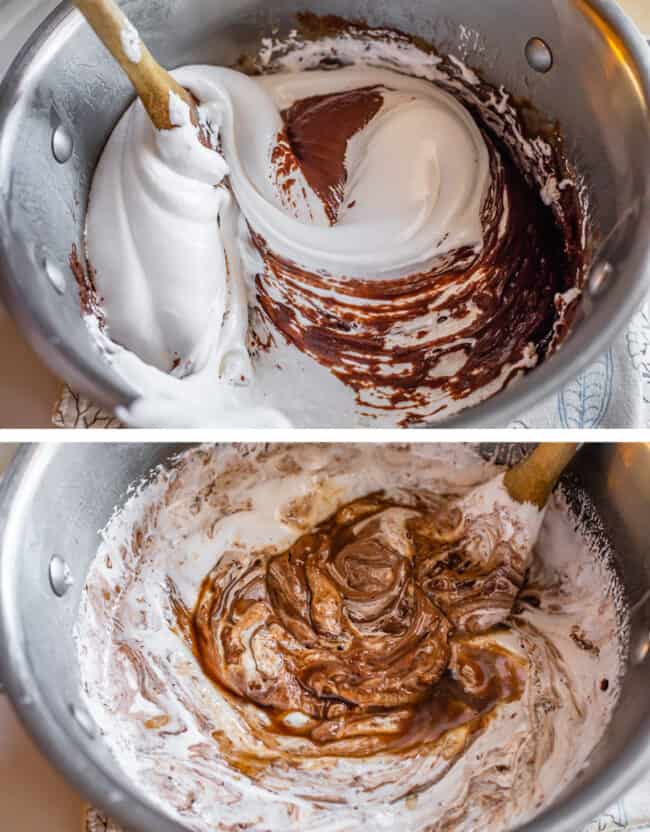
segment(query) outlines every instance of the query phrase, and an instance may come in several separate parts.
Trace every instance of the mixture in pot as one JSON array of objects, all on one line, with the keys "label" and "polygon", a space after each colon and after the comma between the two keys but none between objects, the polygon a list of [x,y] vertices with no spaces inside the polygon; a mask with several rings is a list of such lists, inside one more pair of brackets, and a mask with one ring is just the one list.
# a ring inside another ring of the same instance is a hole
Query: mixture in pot
[{"label": "mixture in pot", "polygon": [[205,130],[191,123],[188,105],[172,97],[173,130],[156,132],[139,102],[129,109],[110,138],[94,177],[87,220],[87,275],[74,251],[73,266],[82,286],[88,322],[103,353],[137,393],[131,408],[119,414],[127,423],[149,425],[386,426],[422,424],[450,416],[497,393],[549,356],[565,338],[579,302],[586,261],[584,192],[564,158],[557,129],[532,137],[504,89],[490,87],[456,57],[441,57],[399,33],[348,26],[314,40],[296,36],[266,46],[245,72],[209,66],[184,67],[176,75],[201,103],[202,128],[210,127],[213,146],[206,146]]},{"label": "mixture in pot", "polygon": [[[605,730],[617,698],[626,645],[624,608],[610,553],[584,496],[556,494],[544,514],[531,506],[516,517],[486,497],[499,487],[498,470],[465,446],[255,445],[205,447],[189,450],[142,484],[110,520],[86,581],[76,633],[84,698],[119,766],[144,795],[191,830],[346,831],[401,828],[406,832],[511,828],[539,813],[579,774]],[[525,543],[542,528],[532,556]]]}]

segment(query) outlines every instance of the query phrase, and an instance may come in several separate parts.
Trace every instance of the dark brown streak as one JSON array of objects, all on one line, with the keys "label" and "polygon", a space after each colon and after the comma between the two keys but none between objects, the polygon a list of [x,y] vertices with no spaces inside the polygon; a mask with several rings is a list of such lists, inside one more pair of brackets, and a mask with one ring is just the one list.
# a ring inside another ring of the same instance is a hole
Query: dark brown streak
[{"label": "dark brown streak", "polygon": [[[520,371],[512,369],[502,378],[503,368],[521,363],[531,349],[539,364],[567,335],[577,305],[562,310],[556,306],[556,296],[581,283],[585,257],[578,243],[580,213],[575,193],[563,193],[560,210],[545,205],[529,173],[520,170],[509,147],[482,118],[477,107],[469,107],[482,129],[491,157],[492,185],[483,208],[484,245],[480,255],[467,248],[442,256],[428,271],[395,280],[361,279],[309,272],[275,254],[252,229],[252,237],[265,262],[265,269],[255,280],[261,310],[289,342],[327,368],[358,394],[358,401],[366,406],[362,391],[373,390],[372,408],[405,411],[405,422],[420,421],[427,415],[408,413],[418,407],[440,411],[446,399],[460,400],[500,379],[503,387]],[[297,102],[284,114],[286,125],[285,150],[323,201],[331,223],[336,219],[346,175],[344,162],[347,139],[367,123],[381,105],[381,94],[370,88],[350,93],[323,95]],[[498,229],[507,198],[509,222],[504,237],[498,239]],[[408,346],[396,345],[394,336],[409,329]],[[443,336],[439,328],[450,319],[457,325],[453,333]],[[453,371],[444,371],[441,363],[453,353]],[[421,324],[412,335],[414,320]]]}]

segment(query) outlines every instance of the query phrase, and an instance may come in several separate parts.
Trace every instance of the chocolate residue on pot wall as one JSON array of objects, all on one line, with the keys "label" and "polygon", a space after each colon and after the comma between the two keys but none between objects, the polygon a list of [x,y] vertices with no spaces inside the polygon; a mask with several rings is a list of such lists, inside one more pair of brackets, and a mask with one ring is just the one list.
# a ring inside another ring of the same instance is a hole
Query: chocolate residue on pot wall
[{"label": "chocolate residue on pot wall", "polygon": [[[410,280],[367,281],[313,274],[273,254],[259,236],[253,235],[266,264],[266,271],[257,277],[258,300],[272,323],[296,346],[330,369],[339,379],[359,392],[369,389],[382,400],[373,406],[388,410],[395,408],[407,409],[449,396],[458,400],[498,380],[505,387],[510,377],[502,378],[503,366],[518,364],[530,350],[543,360],[551,339],[556,316],[555,297],[569,289],[581,259],[577,251],[566,251],[565,238],[551,211],[527,183],[505,152],[500,165],[494,139],[491,143],[493,187],[484,208],[485,244],[479,257],[465,248],[445,257],[429,271],[411,276]],[[499,239],[497,218],[502,214],[504,198],[509,202],[509,220],[506,234]],[[452,334],[442,334],[450,317],[458,323]],[[400,341],[399,333],[411,333]]]},{"label": "chocolate residue on pot wall", "polygon": [[[563,151],[559,128],[542,118],[544,151],[530,132],[532,106],[527,103],[524,120],[496,89],[474,77],[469,80],[451,58],[443,57],[437,68],[449,78],[436,83],[461,99],[479,125],[491,155],[492,185],[483,209],[484,246],[479,253],[464,248],[439,258],[424,272],[392,280],[359,279],[306,270],[272,251],[263,238],[253,232],[254,241],[264,260],[265,269],[256,276],[257,300],[272,324],[292,344],[312,357],[356,392],[358,402],[371,410],[402,410],[404,426],[445,414],[450,399],[459,403],[485,388],[491,394],[507,386],[512,379],[537,365],[559,346],[569,331],[577,309],[582,284],[587,261],[582,236],[583,213],[578,190]],[[331,222],[335,223],[345,176],[346,131],[350,136],[381,111],[381,89],[304,99],[284,113],[286,133],[296,141],[278,140],[283,152],[281,173],[299,165],[312,187],[316,169],[320,177],[316,188]],[[313,39],[346,35],[375,44],[381,37],[422,49],[424,45],[401,33],[348,24],[338,18],[301,17],[301,35]],[[546,193],[539,180],[555,182],[553,195]],[[339,60],[335,46],[326,62]],[[332,124],[342,124],[331,142]],[[506,216],[506,230],[498,228]]]},{"label": "chocolate residue on pot wall", "polygon": [[101,305],[97,295],[94,277],[94,270],[90,262],[86,257],[83,264],[79,256],[77,245],[73,243],[69,259],[69,265],[78,287],[81,311],[83,315],[92,315],[96,316],[101,327],[103,324],[104,317],[101,309]]}]

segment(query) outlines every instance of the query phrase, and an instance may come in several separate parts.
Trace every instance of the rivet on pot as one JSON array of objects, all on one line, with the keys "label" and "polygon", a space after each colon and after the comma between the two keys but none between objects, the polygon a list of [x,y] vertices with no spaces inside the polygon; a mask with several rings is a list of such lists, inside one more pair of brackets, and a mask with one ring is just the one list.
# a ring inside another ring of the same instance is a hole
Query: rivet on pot
[{"label": "rivet on pot", "polygon": [[53,555],[49,564],[49,578],[51,587],[54,593],[59,597],[63,597],[74,583],[74,580],[67,563],[60,555]]},{"label": "rivet on pot", "polygon": [[48,259],[46,257],[44,265],[45,271],[48,278],[55,289],[60,294],[64,294],[66,287],[66,279],[63,273],[59,267]]},{"label": "rivet on pot", "polygon": [[59,124],[54,130],[52,136],[52,153],[57,162],[64,164],[71,158],[74,146],[73,140],[68,130],[63,124]]},{"label": "rivet on pot", "polygon": [[96,733],[96,729],[92,719],[88,713],[82,708],[76,705],[72,704],[69,707],[71,715],[90,740],[95,739]]},{"label": "rivet on pot", "polygon": [[650,655],[650,635],[643,640],[637,651],[637,655],[636,657],[639,664],[643,663]]},{"label": "rivet on pot", "polygon": [[553,65],[554,61],[553,54],[547,43],[539,37],[533,37],[527,43],[525,49],[525,53],[528,63],[533,70],[541,73],[545,73],[549,72]]},{"label": "rivet on pot", "polygon": [[614,272],[613,266],[607,261],[601,261],[593,266],[589,278],[589,288],[591,295],[595,297],[603,292]]}]

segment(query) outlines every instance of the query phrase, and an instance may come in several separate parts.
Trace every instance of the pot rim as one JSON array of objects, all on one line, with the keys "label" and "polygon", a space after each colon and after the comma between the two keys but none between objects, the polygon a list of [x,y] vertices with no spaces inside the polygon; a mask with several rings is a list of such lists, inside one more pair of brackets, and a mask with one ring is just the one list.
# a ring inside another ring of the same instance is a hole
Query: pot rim
[{"label": "pot rim", "polygon": [[83,796],[127,828],[133,828],[133,818],[128,806],[139,805],[145,817],[137,825],[141,832],[149,832],[154,829],[164,832],[183,832],[183,828],[155,808],[141,793],[117,780],[108,766],[102,766],[87,755],[84,746],[93,742],[80,732],[76,735],[65,730],[51,711],[46,692],[38,689],[26,650],[20,619],[18,599],[11,594],[6,576],[13,563],[7,553],[16,551],[16,532],[21,523],[22,506],[38,488],[40,474],[65,444],[48,443],[43,445],[21,446],[0,483],[0,629],[0,677],[5,691],[19,719],[42,753]]},{"label": "pot rim", "polygon": [[[54,719],[44,691],[37,690],[29,659],[25,650],[17,597],[12,596],[10,575],[16,558],[19,531],[24,519],[23,513],[30,498],[39,487],[41,475],[51,461],[66,446],[60,442],[40,445],[22,445],[0,483],[0,679],[16,712],[26,729],[42,752],[81,794],[125,827],[146,832],[183,832],[183,827],[167,817],[136,789],[124,786],[113,774],[114,769],[88,758],[84,747],[91,742],[81,733],[68,732]],[[571,832],[584,827],[645,775],[650,768],[650,713],[640,725],[635,739],[613,765],[603,770],[589,786],[577,788],[569,797],[546,809],[536,818],[519,828],[519,832]],[[138,806],[138,819],[133,821],[132,805]]]},{"label": "pot rim", "polygon": [[[641,306],[650,289],[650,238],[646,238],[641,264],[630,288],[613,279],[600,298],[593,299],[594,308],[589,316],[590,327],[578,324],[557,353],[500,393],[451,417],[427,425],[433,428],[503,427],[558,391],[605,353]],[[132,387],[106,363],[104,367],[63,343],[53,344],[50,336],[55,336],[24,294],[17,291],[3,275],[11,274],[12,234],[0,234],[0,295],[31,345],[53,372],[88,395],[99,405],[112,411],[118,406],[128,406],[137,395]],[[13,62],[0,86],[0,137],[11,125],[12,107],[25,81],[34,70],[34,63],[45,43],[67,19],[69,25],[82,25],[82,17],[72,6],[70,0],[65,0],[34,33]],[[580,0],[606,21],[623,40],[639,71],[639,81],[646,108],[650,110],[650,51],[645,40],[635,25],[614,0]],[[650,228],[650,194],[640,199],[637,221],[637,228]],[[7,207],[0,203],[0,212],[6,228]],[[9,160],[2,160],[2,142],[0,142],[0,167],[8,168]],[[650,140],[647,154],[650,161]]]}]

